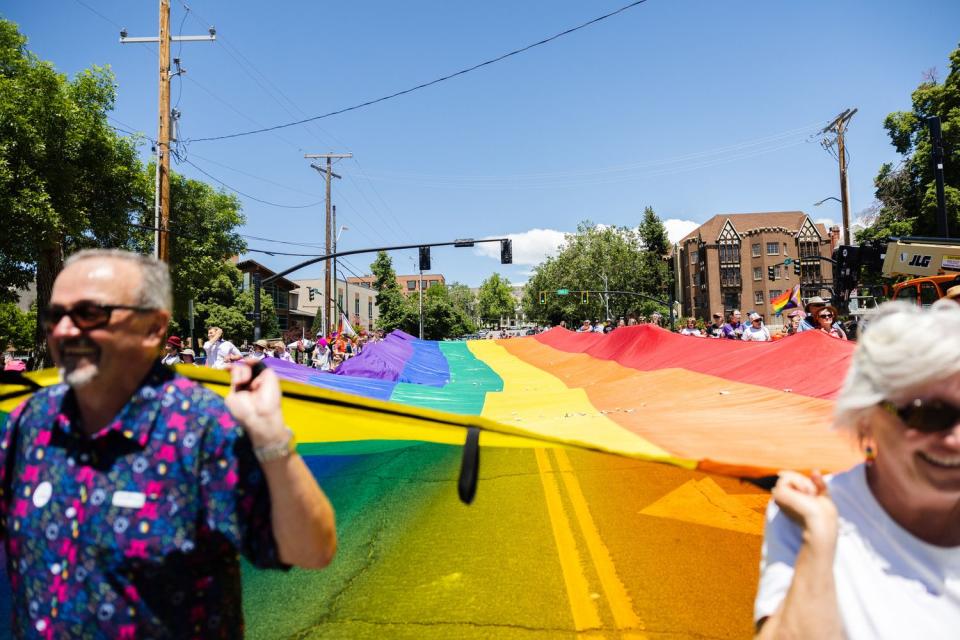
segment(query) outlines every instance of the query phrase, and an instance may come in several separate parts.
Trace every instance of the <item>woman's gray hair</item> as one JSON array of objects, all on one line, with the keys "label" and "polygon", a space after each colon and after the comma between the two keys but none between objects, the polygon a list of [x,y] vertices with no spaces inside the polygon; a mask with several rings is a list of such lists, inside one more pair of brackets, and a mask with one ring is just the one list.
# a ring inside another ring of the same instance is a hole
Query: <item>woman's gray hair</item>
[{"label": "woman's gray hair", "polygon": [[857,420],[860,413],[886,400],[896,403],[910,400],[909,394],[929,384],[960,373],[960,303],[942,298],[929,308],[924,309],[912,303],[895,301],[882,304],[860,336],[844,385],[836,402],[834,427],[858,430]]},{"label": "woman's gray hair", "polygon": [[133,263],[139,268],[141,275],[141,285],[140,290],[137,294],[135,304],[147,308],[172,311],[172,289],[171,280],[167,264],[151,256],[115,249],[85,249],[69,256],[65,263],[65,267],[87,259],[106,258],[124,260]]}]

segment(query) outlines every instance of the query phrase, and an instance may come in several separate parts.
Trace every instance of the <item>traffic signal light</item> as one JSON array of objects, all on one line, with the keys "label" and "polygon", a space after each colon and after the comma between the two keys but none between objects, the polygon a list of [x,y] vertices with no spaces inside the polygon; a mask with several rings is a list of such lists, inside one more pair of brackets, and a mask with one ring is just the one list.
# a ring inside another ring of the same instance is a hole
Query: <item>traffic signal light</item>
[{"label": "traffic signal light", "polygon": [[581,304],[588,304],[589,300],[589,292],[587,291],[582,291],[581,294]]},{"label": "traffic signal light", "polygon": [[501,241],[501,264],[512,264],[512,240],[506,239]]},{"label": "traffic signal light", "polygon": [[776,279],[775,269],[773,265],[771,265],[767,267],[767,269],[768,279],[771,281],[775,281]]},{"label": "traffic signal light", "polygon": [[539,294],[539,302],[542,306],[546,304],[546,292],[542,291]]},{"label": "traffic signal light", "polygon": [[426,246],[420,246],[419,249],[419,271],[430,271],[431,267],[430,247]]},{"label": "traffic signal light", "polygon": [[794,274],[798,277],[802,276],[801,275],[801,265],[799,261],[795,261],[793,262]]},{"label": "traffic signal light", "polygon": [[311,287],[309,288],[308,289],[308,293],[309,301],[312,302],[315,300],[315,291],[317,291],[313,288]]}]

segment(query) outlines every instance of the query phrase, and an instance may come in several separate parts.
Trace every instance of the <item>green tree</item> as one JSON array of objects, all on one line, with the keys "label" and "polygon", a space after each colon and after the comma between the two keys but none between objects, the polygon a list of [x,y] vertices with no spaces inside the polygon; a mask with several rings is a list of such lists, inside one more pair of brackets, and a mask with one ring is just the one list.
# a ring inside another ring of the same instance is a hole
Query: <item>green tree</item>
[{"label": "green tree", "polygon": [[379,311],[377,323],[378,328],[388,332],[402,327],[405,318],[409,313],[394,270],[391,259],[386,252],[380,251],[371,266],[371,272],[376,278],[374,287],[378,292],[376,296],[376,301]]},{"label": "green tree", "polygon": [[14,302],[0,302],[0,350],[6,349],[8,345],[12,345],[19,351],[28,351],[33,347],[34,337],[36,333],[37,316],[35,302],[29,312],[24,312]]},{"label": "green tree", "polygon": [[[188,300],[193,299],[196,304],[234,306],[238,304],[241,274],[229,259],[246,251],[245,243],[235,230],[245,222],[238,199],[234,196],[214,189],[208,184],[171,172],[170,191],[171,197],[170,226],[173,231],[170,236],[170,265],[174,297],[173,319],[176,327],[187,327]],[[252,293],[249,303],[240,303],[238,310],[246,304],[246,311],[252,311]],[[145,172],[153,176],[154,167],[150,165]]]},{"label": "green tree", "polygon": [[[106,115],[113,107],[116,89],[110,70],[98,67],[83,71],[70,80],[27,50],[26,39],[12,22],[0,18],[0,209],[4,217],[0,248],[0,301],[17,300],[17,292],[36,278],[38,306],[43,309],[48,303],[54,278],[60,270],[65,255],[81,248],[103,246],[132,248],[137,242],[138,230],[130,224],[144,224],[150,184],[143,179],[135,141],[118,136],[107,122]],[[38,329],[34,340],[38,363],[49,362],[43,337]]]},{"label": "green tree", "polygon": [[857,241],[884,240],[891,236],[910,235],[935,236],[937,228],[936,220],[937,208],[934,175],[932,164],[932,148],[927,121],[930,116],[939,116],[941,120],[945,155],[944,172],[948,224],[954,236],[960,229],[960,47],[950,53],[950,70],[944,82],[939,84],[934,76],[925,79],[912,94],[912,110],[908,112],[895,112],[888,115],[883,123],[892,144],[903,157],[899,164],[886,163],[882,165],[875,180],[876,200],[871,225],[857,233]]},{"label": "green tree", "polygon": [[433,284],[424,293],[424,338],[430,340],[440,340],[457,337],[470,333],[475,330],[475,326],[468,316],[453,303],[451,293],[445,285]]},{"label": "green tree", "polygon": [[[525,288],[522,304],[527,317],[544,324],[558,324],[562,319],[572,326],[578,326],[582,320],[606,318],[609,304],[609,319],[613,320],[633,313],[646,315],[650,308],[660,309],[664,314],[668,308],[640,297],[612,293],[605,301],[603,294],[589,293],[584,304],[580,291],[620,291],[637,292],[656,299],[663,299],[668,280],[660,270],[663,263],[658,248],[648,252],[643,245],[639,231],[626,227],[594,225],[591,221],[583,221],[574,234],[567,234],[558,254],[535,267],[533,275]],[[565,297],[555,294],[558,289],[567,289],[573,292]],[[658,241],[657,234],[651,233],[649,238],[655,245]],[[539,304],[540,292],[544,293],[546,304]],[[651,224],[651,230],[655,232],[655,225]]]},{"label": "green tree", "polygon": [[495,273],[481,283],[477,298],[477,312],[482,321],[489,325],[496,324],[499,329],[501,318],[513,315],[515,311],[516,301],[513,295],[509,280]]},{"label": "green tree", "polygon": [[472,290],[466,285],[458,282],[454,282],[448,287],[451,304],[462,314],[465,319],[465,329],[464,334],[470,333],[474,333],[477,329],[475,320],[477,312],[477,303],[476,296]]},{"label": "green tree", "polygon": [[[665,227],[660,219],[651,207],[647,206],[637,231],[639,243],[642,248],[642,267],[640,281],[640,291],[651,294],[660,299],[668,298],[667,292],[670,285],[670,273],[666,258],[670,252],[670,244]],[[645,316],[653,312],[649,310],[656,304],[646,300],[647,305],[641,305],[641,311]]]},{"label": "green tree", "polygon": [[[234,292],[234,298],[227,305],[216,301],[200,302],[197,306],[197,313],[200,323],[197,328],[200,332],[200,344],[206,340],[206,330],[213,325],[223,329],[225,337],[238,345],[246,341],[252,341],[254,333],[254,322],[246,316],[253,311],[253,290],[241,291],[237,288]],[[261,287],[261,335],[265,338],[275,338],[280,336],[279,326],[272,298]]]}]

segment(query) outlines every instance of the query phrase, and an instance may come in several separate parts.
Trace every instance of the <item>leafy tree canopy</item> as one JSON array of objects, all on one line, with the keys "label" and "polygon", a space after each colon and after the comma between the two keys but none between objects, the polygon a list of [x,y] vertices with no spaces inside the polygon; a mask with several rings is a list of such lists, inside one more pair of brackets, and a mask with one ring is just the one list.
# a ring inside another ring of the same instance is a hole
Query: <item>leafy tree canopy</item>
[{"label": "leafy tree canopy", "polygon": [[0,350],[6,349],[8,345],[15,347],[19,351],[27,351],[32,348],[36,329],[36,306],[32,304],[30,312],[24,312],[13,302],[1,302],[0,307]]},{"label": "leafy tree canopy", "polygon": [[477,298],[477,311],[481,320],[488,324],[495,324],[499,327],[500,319],[514,314],[516,303],[509,280],[495,273],[481,283]]},{"label": "leafy tree canopy", "polygon": [[[669,275],[663,256],[670,247],[662,223],[651,208],[647,207],[639,228],[596,225],[589,221],[582,222],[575,233],[568,234],[557,256],[549,258],[536,267],[524,293],[523,306],[527,317],[546,324],[558,324],[562,319],[572,326],[578,326],[583,319],[615,319],[632,314],[647,314],[657,309],[665,314],[667,307],[648,300],[652,298],[666,301],[668,297]],[[581,291],[626,291],[644,294],[649,298],[611,293],[606,300],[602,294],[589,293],[585,304],[582,300]],[[562,296],[555,292],[562,289],[570,290],[570,295]],[[540,304],[540,292],[544,292],[544,304]]]},{"label": "leafy tree canopy", "polygon": [[[0,248],[0,301],[17,300],[17,291],[36,279],[39,308],[47,306],[54,278],[61,268],[64,255],[86,247],[136,247],[136,228],[130,223],[143,224],[150,190],[136,154],[136,141],[121,137],[107,124],[106,115],[113,107],[116,89],[112,74],[107,68],[94,67],[68,79],[26,49],[26,39],[12,22],[0,18],[0,210],[4,214]],[[45,358],[44,341],[38,331],[33,342],[41,363]]]},{"label": "leafy tree canopy", "polygon": [[940,116],[943,136],[945,189],[948,223],[953,236],[960,232],[960,47],[950,54],[950,70],[944,82],[940,83],[932,75],[923,81],[912,94],[912,110],[908,112],[895,112],[888,115],[884,123],[892,144],[904,159],[898,164],[886,163],[882,165],[875,180],[877,200],[871,225],[857,233],[857,241],[884,240],[890,236],[913,235],[935,236],[937,228],[936,219],[937,209],[931,141],[927,120],[931,116]]}]

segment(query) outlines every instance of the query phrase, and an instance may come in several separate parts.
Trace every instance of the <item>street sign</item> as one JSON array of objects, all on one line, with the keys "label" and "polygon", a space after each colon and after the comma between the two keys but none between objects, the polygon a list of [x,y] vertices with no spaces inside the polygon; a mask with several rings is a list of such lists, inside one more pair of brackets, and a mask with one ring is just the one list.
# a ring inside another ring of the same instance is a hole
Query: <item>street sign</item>
[{"label": "street sign", "polygon": [[564,295],[569,295],[569,289],[558,289],[556,292],[557,295],[566,296]]},{"label": "street sign", "polygon": [[258,312],[247,312],[244,314],[247,319],[255,320],[260,320],[262,315]]},{"label": "street sign", "polygon": [[786,265],[790,265],[793,261],[794,260],[790,257],[786,257],[784,260],[783,264]]}]

